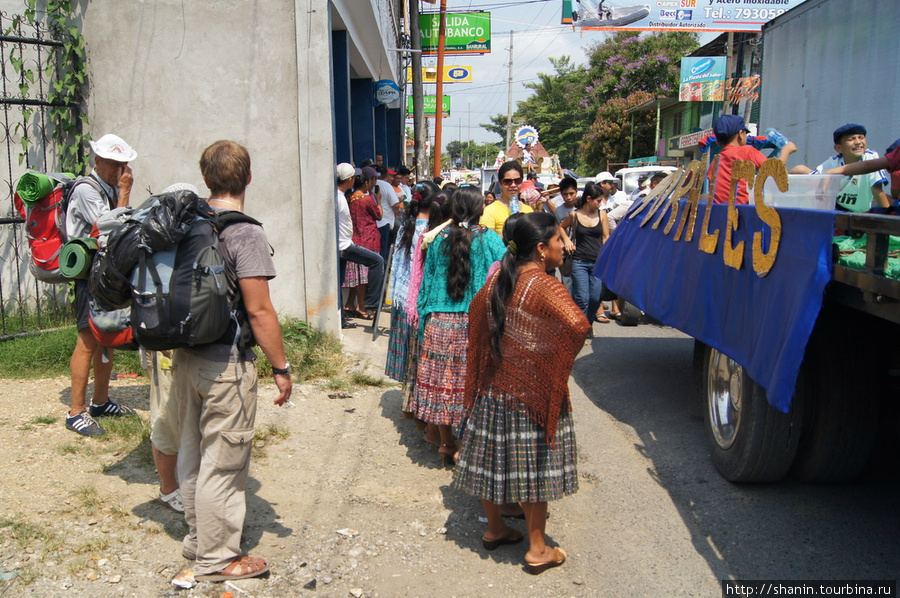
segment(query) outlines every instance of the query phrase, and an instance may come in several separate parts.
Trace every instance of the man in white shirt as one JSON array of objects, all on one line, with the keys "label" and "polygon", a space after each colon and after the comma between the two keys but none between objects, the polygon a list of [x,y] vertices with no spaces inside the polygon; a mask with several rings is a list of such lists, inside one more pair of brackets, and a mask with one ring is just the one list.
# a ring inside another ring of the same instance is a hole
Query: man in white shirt
[{"label": "man in white shirt", "polygon": [[[75,280],[74,284],[75,310],[77,321],[77,340],[71,359],[71,408],[66,417],[66,428],[84,436],[97,436],[105,433],[105,429],[93,419],[97,417],[112,417],[133,414],[135,410],[108,400],[109,380],[113,365],[112,349],[108,360],[104,363],[103,350],[89,328],[90,296],[86,280]],[[96,141],[89,141],[94,154],[94,168],[90,175],[92,182],[86,180],[73,188],[68,204],[65,225],[66,239],[89,236],[92,226],[101,215],[115,208],[128,206],[134,177],[129,165],[138,155],[122,138],[108,133]],[[92,364],[94,371],[93,397],[90,405],[86,405],[86,395]]]},{"label": "man in white shirt", "polygon": [[[381,248],[380,252],[382,259],[386,260],[390,249],[391,239],[391,233],[395,226],[400,210],[400,201],[389,180],[390,175],[387,167],[377,165],[373,167],[379,172],[379,179],[376,185],[376,198],[380,203],[382,210],[383,218],[376,222],[381,238]],[[373,287],[371,279],[366,293]]]},{"label": "man in white shirt", "polygon": [[[844,178],[836,202],[836,209],[855,212],[867,212],[876,207],[889,208],[890,202],[884,191],[884,185],[889,182],[887,171],[879,170],[871,173]],[[877,152],[867,149],[866,130],[862,125],[848,123],[835,130],[833,134],[834,148],[837,153],[812,170],[802,164],[791,169],[791,174],[823,174],[832,169],[856,162],[875,159],[879,157]]]},{"label": "man in white shirt", "polygon": [[412,193],[411,188],[413,183],[410,169],[406,167],[400,167],[397,172],[398,172],[397,178],[398,182],[398,186],[402,189],[406,199],[402,201],[408,202],[412,197]]},{"label": "man in white shirt", "polygon": [[[338,245],[340,260],[339,272],[340,284],[343,284],[347,262],[353,262],[369,268],[369,280],[366,292],[366,309],[376,310],[378,306],[384,272],[384,261],[381,255],[352,243],[353,228],[352,221],[345,192],[353,187],[355,177],[363,171],[358,172],[350,163],[340,163],[336,168],[337,189],[336,194],[336,207],[338,230]],[[346,321],[342,313],[342,326],[346,328]]]}]

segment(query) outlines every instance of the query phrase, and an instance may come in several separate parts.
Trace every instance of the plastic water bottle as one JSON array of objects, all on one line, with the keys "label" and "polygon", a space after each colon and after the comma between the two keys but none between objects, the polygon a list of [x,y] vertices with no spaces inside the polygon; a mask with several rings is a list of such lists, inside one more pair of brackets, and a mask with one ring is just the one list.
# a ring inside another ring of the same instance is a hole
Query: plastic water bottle
[{"label": "plastic water bottle", "polygon": [[776,129],[772,128],[767,128],[764,133],[765,137],[773,144],[775,145],[778,150],[782,149],[789,141],[783,134],[779,133]]},{"label": "plastic water bottle", "polygon": [[520,213],[520,205],[519,198],[518,194],[513,194],[510,198],[510,214]]}]

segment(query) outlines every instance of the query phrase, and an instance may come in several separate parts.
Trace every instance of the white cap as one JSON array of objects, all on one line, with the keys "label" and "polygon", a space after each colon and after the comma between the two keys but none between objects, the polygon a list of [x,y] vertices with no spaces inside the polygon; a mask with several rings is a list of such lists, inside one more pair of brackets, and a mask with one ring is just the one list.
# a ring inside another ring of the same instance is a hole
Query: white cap
[{"label": "white cap", "polygon": [[137,157],[137,153],[121,138],[112,134],[106,134],[97,141],[90,141],[90,145],[96,156],[114,161],[126,163],[133,161]]},{"label": "white cap", "polygon": [[164,189],[162,193],[174,193],[178,191],[189,191],[199,196],[199,192],[197,188],[193,184],[187,183],[175,183],[171,185]]},{"label": "white cap", "polygon": [[609,171],[604,171],[597,174],[595,178],[595,182],[599,184],[606,181],[613,181],[613,182],[617,181],[616,177],[611,174]]},{"label": "white cap", "polygon": [[336,166],[336,174],[339,181],[345,181],[354,177],[356,173],[356,169],[352,165],[348,163],[341,163]]}]

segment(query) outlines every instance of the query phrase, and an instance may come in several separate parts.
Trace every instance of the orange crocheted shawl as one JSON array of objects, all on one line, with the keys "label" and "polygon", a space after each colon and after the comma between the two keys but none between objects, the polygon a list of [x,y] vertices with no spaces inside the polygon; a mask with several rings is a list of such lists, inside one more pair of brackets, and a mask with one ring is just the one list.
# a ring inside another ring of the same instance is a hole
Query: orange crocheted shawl
[{"label": "orange crocheted shawl", "polygon": [[490,323],[491,319],[490,296],[499,273],[495,273],[471,302],[469,313],[469,339],[465,396],[466,409],[470,412],[478,396],[492,387],[512,395],[518,402],[513,408],[524,407],[530,418],[544,428],[547,441],[552,444],[563,402],[570,410],[568,380],[576,355],[583,346],[590,324],[562,284],[553,277],[539,270],[529,270],[519,275],[514,292],[506,304],[505,330],[501,342],[501,358],[498,362],[492,357],[490,347]]}]

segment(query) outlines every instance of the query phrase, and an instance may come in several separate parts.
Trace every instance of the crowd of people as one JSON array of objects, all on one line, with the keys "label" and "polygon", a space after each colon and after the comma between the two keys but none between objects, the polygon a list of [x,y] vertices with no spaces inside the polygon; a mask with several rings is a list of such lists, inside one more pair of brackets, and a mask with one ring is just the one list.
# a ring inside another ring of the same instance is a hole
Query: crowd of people
[{"label": "crowd of people", "polygon": [[[579,199],[574,178],[560,183],[560,211],[542,197],[522,199],[529,186],[521,163],[509,160],[498,169],[499,192],[485,195],[478,186],[422,181],[413,185],[408,203],[402,207],[393,247],[387,292],[391,313],[385,374],[402,384],[402,412],[422,433],[423,442],[433,444],[437,461],[454,470],[454,487],[480,498],[488,523],[481,540],[488,551],[529,539],[524,564],[534,574],[562,564],[567,556],[561,548],[547,546],[544,534],[548,502],[577,491],[576,444],[567,384],[574,360],[589,333],[600,303],[578,304],[556,273],[563,265],[566,249],[581,245],[591,265],[609,230],[602,226],[597,203],[605,194],[594,185]],[[357,179],[364,170],[345,163],[337,165],[338,210],[340,214],[348,179]],[[579,300],[600,285],[588,282],[589,268],[582,267],[574,285]],[[525,518],[525,533],[506,524],[506,516]],[[575,223],[576,207],[589,215]],[[572,239],[560,226],[560,221],[574,229]]]},{"label": "crowd of people", "polygon": [[[429,181],[413,182],[409,169],[389,169],[378,156],[358,168],[348,163],[337,164],[335,201],[340,279],[348,294],[341,308],[343,327],[353,319],[372,320],[386,292],[391,311],[385,374],[402,384],[402,413],[419,428],[443,465],[454,469],[454,487],[480,498],[488,522],[481,541],[487,551],[528,540],[525,567],[534,574],[564,564],[566,552],[545,542],[547,503],[577,491],[575,435],[567,383],[574,360],[596,322],[606,323],[620,314],[619,300],[592,274],[599,251],[635,202],[663,181],[663,173],[650,176],[630,195],[618,190],[616,177],[604,171],[579,194],[577,181],[569,176],[547,190],[518,160],[501,163],[496,187],[482,194],[480,186]],[[181,554],[194,562],[195,579],[218,581],[258,576],[269,569],[264,560],[242,555],[240,545],[257,398],[256,345],[272,364],[279,406],[291,399],[292,381],[268,284],[276,273],[269,244],[259,223],[242,221],[219,232],[230,302],[238,311],[240,343],[222,342],[169,352],[143,351],[142,364],[151,381],[151,444],[161,483],[159,501],[184,515],[189,529]],[[881,157],[866,146],[866,128],[851,123],[834,130],[834,155],[815,169],[797,165],[791,172],[841,174],[849,179],[836,201],[836,209],[896,213],[900,188],[900,139]],[[72,403],[64,425],[75,433],[92,437],[105,433],[97,418],[129,416],[135,410],[108,400],[113,353],[102,348],[90,329],[91,296],[85,280],[74,283],[78,336],[71,359]],[[91,143],[95,168],[71,192],[65,219],[67,238],[86,237],[100,216],[128,206],[134,178],[129,165],[138,155],[120,136],[106,135]],[[217,141],[204,150],[198,167],[211,196],[206,201],[214,212],[243,212],[246,188],[252,180],[249,152],[235,141]],[[735,160],[747,160],[758,166],[764,161],[740,116],[724,115],[713,126],[720,154],[707,173],[711,201],[750,201],[744,182],[732,186],[731,169]],[[798,148],[787,140],[777,148],[782,162]],[[508,516],[525,518],[525,534],[505,523]],[[86,395],[92,367],[95,380],[90,404]],[[166,189],[198,192],[193,186],[181,183]]]}]

